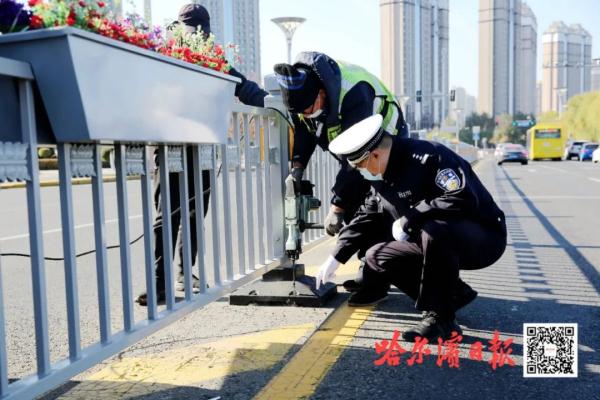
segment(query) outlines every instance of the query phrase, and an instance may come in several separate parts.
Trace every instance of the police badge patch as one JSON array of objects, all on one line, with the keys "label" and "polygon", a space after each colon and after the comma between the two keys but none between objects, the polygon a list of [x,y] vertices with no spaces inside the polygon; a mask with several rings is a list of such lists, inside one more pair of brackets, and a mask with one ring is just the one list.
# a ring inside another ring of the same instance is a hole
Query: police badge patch
[{"label": "police badge patch", "polygon": [[446,192],[451,192],[460,189],[461,185],[461,181],[458,175],[451,169],[446,169],[439,171],[435,179],[436,185]]}]

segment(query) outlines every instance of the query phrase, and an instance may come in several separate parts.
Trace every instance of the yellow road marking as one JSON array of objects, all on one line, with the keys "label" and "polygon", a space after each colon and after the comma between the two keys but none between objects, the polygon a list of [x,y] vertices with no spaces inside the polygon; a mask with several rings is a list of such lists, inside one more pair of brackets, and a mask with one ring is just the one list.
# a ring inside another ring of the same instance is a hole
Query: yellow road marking
[{"label": "yellow road marking", "polygon": [[325,377],[330,369],[337,361],[344,350],[353,340],[357,332],[372,312],[373,307],[363,308],[351,308],[345,303],[332,314],[328,319],[311,337],[308,341],[272,380],[256,395],[255,400],[278,399],[304,399],[313,394],[320,383]]},{"label": "yellow road marking", "polygon": [[300,339],[308,334],[316,327],[313,323],[294,326],[289,326],[257,333],[242,335],[213,342],[189,346],[138,357],[128,357],[115,361],[102,370],[88,377],[80,384],[59,398],[62,399],[81,399],[88,398],[119,399],[125,397],[141,396],[179,386],[192,386],[202,382],[251,371],[269,369],[279,362]]}]

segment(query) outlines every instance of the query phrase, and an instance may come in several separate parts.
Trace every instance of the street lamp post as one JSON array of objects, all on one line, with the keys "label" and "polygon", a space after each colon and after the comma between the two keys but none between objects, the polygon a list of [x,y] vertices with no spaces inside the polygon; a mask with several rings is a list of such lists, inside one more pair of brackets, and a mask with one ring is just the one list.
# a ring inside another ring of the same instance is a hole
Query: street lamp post
[{"label": "street lamp post", "polygon": [[562,87],[564,88],[561,88],[557,89],[558,105],[558,110],[559,118],[562,117],[566,103],[567,92],[567,88]]},{"label": "street lamp post", "polygon": [[296,29],[307,20],[305,18],[297,17],[280,17],[278,18],[273,18],[271,21],[275,23],[283,32],[286,38],[287,46],[288,64],[291,64],[292,39]]},{"label": "street lamp post", "polygon": [[460,135],[459,137],[460,130],[460,126],[461,118],[463,110],[462,108],[455,108],[455,112],[457,117],[456,124],[456,136],[457,142],[460,142]]}]

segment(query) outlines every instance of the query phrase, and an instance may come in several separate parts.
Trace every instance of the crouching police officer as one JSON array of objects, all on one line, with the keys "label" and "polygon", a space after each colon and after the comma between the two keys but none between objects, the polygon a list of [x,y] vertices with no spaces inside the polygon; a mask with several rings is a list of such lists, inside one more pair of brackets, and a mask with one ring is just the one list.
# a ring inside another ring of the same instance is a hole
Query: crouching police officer
[{"label": "crouching police officer", "polygon": [[[274,69],[281,90],[284,103],[291,115],[294,128],[294,141],[292,161],[292,174],[297,181],[301,179],[305,168],[317,145],[327,152],[330,141],[359,121],[375,114],[382,114],[383,128],[392,134],[404,137],[408,136],[408,130],[401,110],[395,97],[376,76],[359,66],[339,61],[335,61],[323,53],[315,52],[302,52],[297,57],[295,64],[277,64]],[[344,162],[336,178],[330,210],[325,221],[325,229],[332,237],[340,231],[344,221],[348,222],[362,203],[370,185],[359,174]]]},{"label": "crouching police officer", "polygon": [[[452,331],[462,332],[455,319],[457,305],[453,299],[458,283],[459,269],[480,269],[491,265],[500,258],[506,248],[506,228],[504,215],[472,169],[469,163],[441,144],[409,139],[401,140],[384,133],[381,116],[375,115],[353,126],[333,141],[329,147],[331,152],[347,159],[349,163],[371,182],[377,204],[378,214],[383,214],[382,221],[393,221],[391,228],[393,239],[373,245],[366,252],[366,265],[363,278],[363,288],[355,294],[360,302],[371,304],[386,297],[388,284],[394,284],[416,299],[416,309],[423,311],[422,320],[417,326],[403,333],[404,340],[413,341],[418,336],[432,340],[438,337],[450,338]],[[332,273],[325,264],[318,278],[325,281]],[[410,280],[418,280],[420,286],[411,288]],[[385,230],[390,228],[389,223],[381,225]]]}]

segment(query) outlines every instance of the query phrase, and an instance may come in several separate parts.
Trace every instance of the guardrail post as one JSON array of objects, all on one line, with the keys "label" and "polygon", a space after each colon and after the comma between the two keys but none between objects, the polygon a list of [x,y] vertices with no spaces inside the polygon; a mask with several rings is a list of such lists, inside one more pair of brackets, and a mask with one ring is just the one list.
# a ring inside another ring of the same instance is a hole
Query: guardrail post
[{"label": "guardrail post", "polygon": [[[273,154],[271,149],[278,149],[275,154],[279,160],[279,165],[273,162],[278,160],[265,160],[270,168],[271,199],[273,228],[272,237],[266,239],[273,243],[274,249],[274,258],[282,258],[282,265],[287,260],[284,249],[285,243],[285,224],[283,203],[284,193],[283,181],[289,173],[288,130],[289,126],[286,120],[281,116],[277,116],[269,128],[268,139],[264,145],[268,145],[269,155]],[[281,97],[279,86],[274,75],[269,75],[265,77],[265,89],[271,94],[265,98],[265,107],[279,110],[282,114],[287,115],[287,111],[284,106]]]},{"label": "guardrail post", "polygon": [[43,239],[43,231],[41,213],[41,201],[38,158],[37,153],[37,133],[34,109],[33,87],[31,81],[19,81],[20,114],[22,135],[22,141],[28,144],[27,155],[27,168],[31,177],[26,184],[27,195],[28,221],[30,237],[34,317],[35,321],[36,353],[37,371],[39,378],[49,374],[51,369],[49,349],[46,284]]}]

